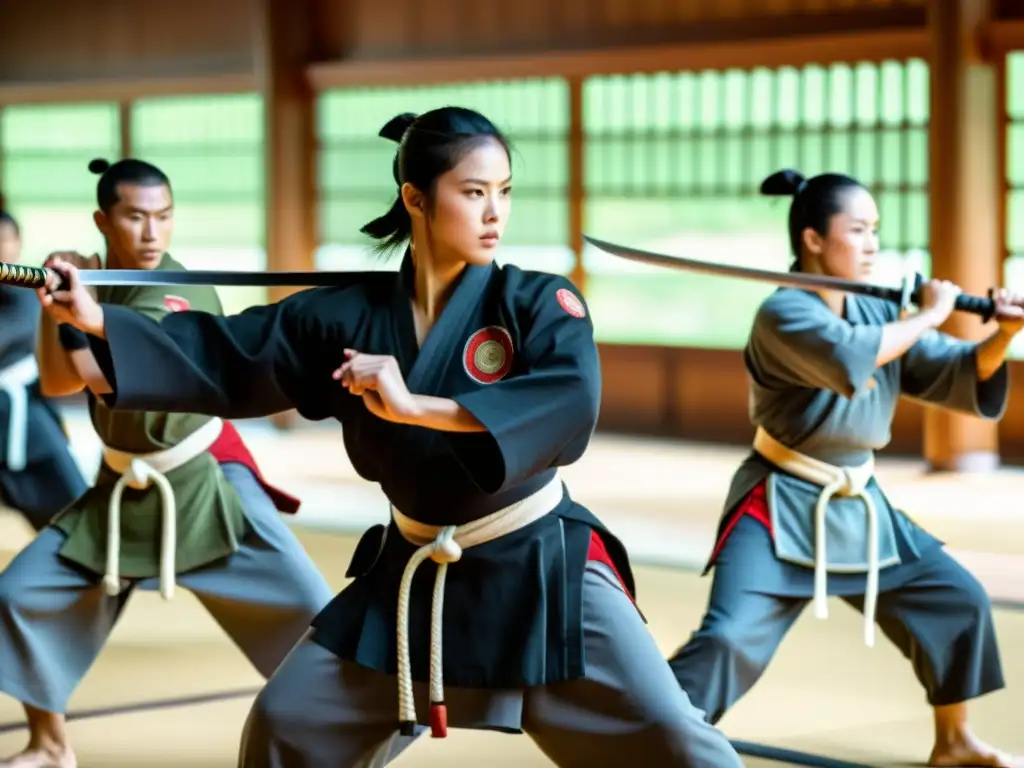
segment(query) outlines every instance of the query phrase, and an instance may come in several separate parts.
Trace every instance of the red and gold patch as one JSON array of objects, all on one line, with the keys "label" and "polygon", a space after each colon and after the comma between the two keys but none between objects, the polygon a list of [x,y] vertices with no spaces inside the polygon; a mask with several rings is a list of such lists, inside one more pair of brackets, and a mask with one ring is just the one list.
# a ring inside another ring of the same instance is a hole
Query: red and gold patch
[{"label": "red and gold patch", "polygon": [[496,326],[490,326],[479,330],[472,334],[466,344],[463,355],[464,370],[472,379],[482,384],[493,384],[505,377],[511,369],[514,352],[511,337],[506,329]]}]

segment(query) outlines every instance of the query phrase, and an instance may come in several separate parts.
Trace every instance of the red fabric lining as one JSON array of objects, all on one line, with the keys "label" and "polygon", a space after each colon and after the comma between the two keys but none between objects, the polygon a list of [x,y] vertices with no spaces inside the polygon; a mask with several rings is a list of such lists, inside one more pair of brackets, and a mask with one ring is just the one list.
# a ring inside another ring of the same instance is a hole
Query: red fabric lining
[{"label": "red fabric lining", "polygon": [[286,514],[296,514],[302,502],[297,498],[269,484],[263,476],[254,458],[234,425],[230,421],[224,420],[221,434],[211,447],[209,451],[219,464],[235,462],[243,464],[252,471],[279,511]]},{"label": "red fabric lining", "polygon": [[764,480],[755,487],[739,505],[722,530],[709,562],[713,564],[739,520],[745,516],[749,516],[758,521],[767,528],[769,535],[774,535],[768,506],[766,488],[768,481]]},{"label": "red fabric lining", "polygon": [[624,581],[620,573],[613,562],[607,550],[603,541],[596,530],[592,530],[592,532],[588,554],[588,561],[601,563],[608,566],[613,572],[621,585],[623,590],[635,605],[635,599],[626,586]]}]

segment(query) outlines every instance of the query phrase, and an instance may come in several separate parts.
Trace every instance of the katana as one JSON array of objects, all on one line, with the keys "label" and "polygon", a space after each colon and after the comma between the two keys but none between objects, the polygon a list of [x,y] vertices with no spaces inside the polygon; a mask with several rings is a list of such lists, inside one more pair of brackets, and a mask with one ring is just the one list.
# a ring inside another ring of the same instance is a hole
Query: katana
[{"label": "katana", "polygon": [[[584,240],[597,248],[610,254],[640,263],[720,277],[729,277],[773,284],[779,286],[813,289],[826,289],[873,297],[897,303],[902,309],[911,304],[919,305],[924,278],[918,273],[908,276],[901,288],[894,288],[823,275],[797,272],[784,272],[695,260],[684,257],[651,252],[612,243],[584,235]],[[956,298],[955,310],[977,315],[987,322],[995,315],[995,302],[991,296],[983,297],[961,294]]]},{"label": "katana", "polygon": [[[352,279],[352,272],[300,271],[263,272],[220,270],[162,270],[84,269],[79,271],[81,284],[87,286],[178,285],[249,286],[289,286],[308,287],[344,284]],[[58,277],[63,287],[63,277],[57,272],[48,268],[27,266],[0,262],[0,284],[36,289],[45,287],[53,277]]]}]

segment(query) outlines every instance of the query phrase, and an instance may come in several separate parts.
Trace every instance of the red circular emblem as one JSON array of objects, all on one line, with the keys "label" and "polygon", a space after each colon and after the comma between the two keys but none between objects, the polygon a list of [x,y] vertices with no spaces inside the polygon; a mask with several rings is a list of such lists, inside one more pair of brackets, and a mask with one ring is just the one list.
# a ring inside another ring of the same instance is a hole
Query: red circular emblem
[{"label": "red circular emblem", "polygon": [[585,317],[586,311],[581,300],[570,290],[563,288],[556,291],[556,297],[561,307],[568,313],[574,317],[579,318]]},{"label": "red circular emblem", "polygon": [[464,368],[472,379],[483,384],[495,383],[508,374],[513,362],[513,347],[511,338],[506,329],[496,326],[490,326],[479,330],[472,334],[465,346],[463,357]]}]

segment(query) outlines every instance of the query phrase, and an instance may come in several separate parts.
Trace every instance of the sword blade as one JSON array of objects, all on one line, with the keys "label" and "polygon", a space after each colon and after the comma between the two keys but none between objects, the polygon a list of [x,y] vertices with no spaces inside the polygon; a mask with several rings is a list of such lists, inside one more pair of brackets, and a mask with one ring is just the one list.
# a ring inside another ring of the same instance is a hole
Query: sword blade
[{"label": "sword blade", "polygon": [[[79,270],[81,284],[89,286],[173,285],[251,286],[269,287],[278,286],[312,287],[319,286],[344,285],[352,280],[357,272],[295,271],[269,272],[219,270],[96,270]],[[42,288],[52,279],[55,273],[47,268],[0,262],[0,284],[26,288]]]},{"label": "sword blade", "polygon": [[784,272],[702,261],[678,256],[657,253],[620,245],[584,235],[584,240],[607,253],[641,263],[714,276],[739,278],[788,287],[835,290],[897,301],[901,299],[901,291],[895,288],[863,283],[830,276],[793,272]]},{"label": "sword blade", "polygon": [[282,286],[314,287],[342,284],[352,279],[353,272],[305,272],[301,271],[275,272],[256,272],[221,270],[153,270],[101,269],[97,270],[81,270],[79,274],[82,284],[91,286],[163,285],[257,286],[261,287]]}]

